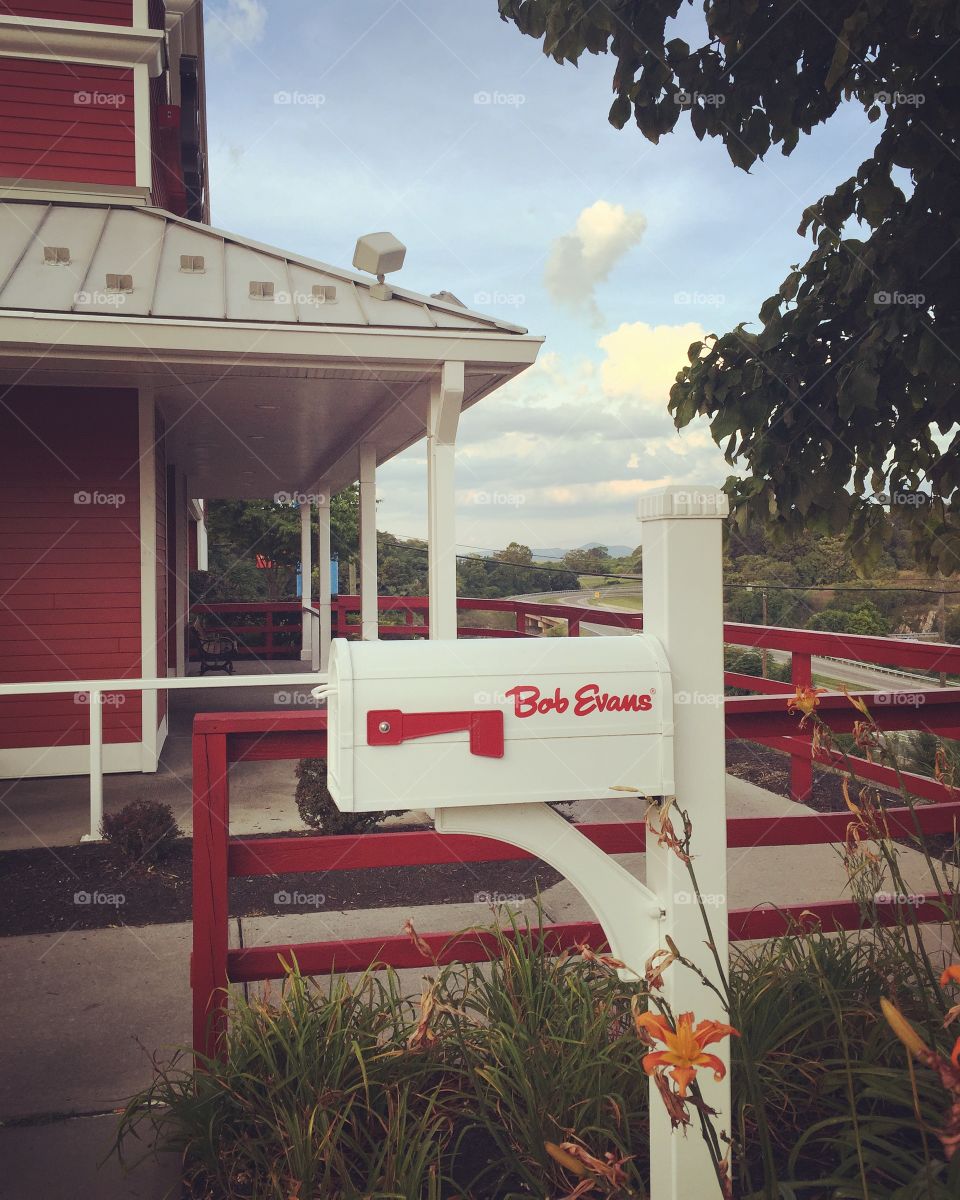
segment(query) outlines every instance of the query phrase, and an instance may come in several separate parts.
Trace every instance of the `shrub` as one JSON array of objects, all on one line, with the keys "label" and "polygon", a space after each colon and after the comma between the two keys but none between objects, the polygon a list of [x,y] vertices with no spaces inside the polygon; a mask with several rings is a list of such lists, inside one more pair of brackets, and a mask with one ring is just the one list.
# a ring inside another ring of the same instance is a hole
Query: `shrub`
[{"label": "shrub", "polygon": [[359,812],[355,813],[341,812],[337,807],[327,788],[327,764],[325,759],[301,759],[296,768],[297,783],[295,797],[299,814],[305,824],[325,835],[352,834],[364,833],[379,823],[388,813],[381,811]]},{"label": "shrub", "polygon": [[154,864],[163,860],[171,853],[177,840],[182,834],[170,806],[156,801],[140,799],[129,803],[116,813],[105,815],[102,822],[101,831],[106,841],[117,850],[124,859],[131,863]]}]

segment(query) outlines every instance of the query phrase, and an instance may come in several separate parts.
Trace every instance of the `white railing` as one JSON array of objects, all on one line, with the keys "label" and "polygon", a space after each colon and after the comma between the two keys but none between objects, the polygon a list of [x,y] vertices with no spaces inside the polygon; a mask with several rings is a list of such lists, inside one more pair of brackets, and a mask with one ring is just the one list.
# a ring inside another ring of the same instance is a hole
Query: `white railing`
[{"label": "white railing", "polygon": [[[328,680],[327,673],[310,670],[294,673],[232,676],[213,679],[196,676],[153,678],[52,681],[36,681],[0,684],[0,697],[14,696],[70,694],[86,696],[89,709],[90,740],[89,747],[90,829],[82,841],[100,841],[103,816],[103,697],[105,693],[138,691],[142,694],[160,691],[248,687],[285,686],[313,687]],[[145,733],[141,726],[141,741]]]}]

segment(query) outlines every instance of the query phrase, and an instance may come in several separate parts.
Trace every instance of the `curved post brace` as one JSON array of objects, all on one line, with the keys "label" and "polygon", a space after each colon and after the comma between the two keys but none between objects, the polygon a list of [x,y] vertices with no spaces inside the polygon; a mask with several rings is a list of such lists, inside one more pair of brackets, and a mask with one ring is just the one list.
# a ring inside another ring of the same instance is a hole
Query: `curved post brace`
[{"label": "curved post brace", "polygon": [[612,954],[627,965],[619,974],[626,982],[642,976],[647,959],[659,948],[663,910],[655,894],[545,803],[534,802],[525,804],[482,805],[445,807],[434,811],[436,831],[486,837],[517,846],[548,863],[574,885],[594,911],[608,939]]}]

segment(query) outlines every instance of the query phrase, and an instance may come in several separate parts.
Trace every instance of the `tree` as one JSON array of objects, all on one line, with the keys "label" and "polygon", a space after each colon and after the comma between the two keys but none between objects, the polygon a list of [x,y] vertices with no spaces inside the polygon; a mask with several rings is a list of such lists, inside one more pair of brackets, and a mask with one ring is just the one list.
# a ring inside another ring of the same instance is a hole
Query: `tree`
[{"label": "tree", "polygon": [[499,561],[520,565],[530,565],[533,560],[532,552],[529,547],[515,542],[511,542],[503,549],[497,552],[492,556]]},{"label": "tree", "polygon": [[[206,516],[211,559],[210,566],[218,599],[269,599],[273,601],[295,598],[297,573],[300,563],[301,524],[298,506],[294,503],[277,503],[265,500],[220,500],[208,502]],[[331,549],[343,564],[358,554],[358,486],[354,485],[331,498]],[[250,569],[255,569],[264,583],[256,596],[230,594],[235,590],[247,593],[251,590]],[[310,534],[316,545],[317,515],[314,509]],[[257,561],[271,565],[257,566]]]},{"label": "tree", "polygon": [[890,631],[890,625],[871,601],[863,601],[854,608],[844,609],[829,607],[816,614],[807,621],[807,628],[820,631],[881,636],[886,636]]},{"label": "tree", "polygon": [[863,566],[876,562],[888,531],[890,515],[876,494],[930,497],[904,506],[916,559],[947,574],[960,566],[960,515],[955,495],[960,484],[958,288],[960,98],[960,28],[955,0],[719,0],[706,4],[701,44],[693,48],[666,27],[679,14],[683,0],[608,0],[602,5],[573,5],[567,0],[500,0],[500,15],[543,42],[544,53],[575,64],[585,50],[616,57],[610,123],[622,129],[632,116],[643,135],[655,143],[687,117],[697,138],[719,138],[735,166],[747,171],[775,145],[788,156],[804,134],[829,120],[845,102],[861,105],[877,128],[876,144],[855,173],[802,212],[799,232],[812,238],[815,247],[761,306],[758,332],[743,325],[692,345],[668,400],[678,428],[706,415],[714,439],[743,474],[725,484],[742,526],[753,520],[791,530],[814,528],[847,534],[848,548]]},{"label": "tree", "polygon": [[609,560],[608,548],[601,546],[573,549],[563,555],[563,566],[580,574],[593,573],[602,574]]}]

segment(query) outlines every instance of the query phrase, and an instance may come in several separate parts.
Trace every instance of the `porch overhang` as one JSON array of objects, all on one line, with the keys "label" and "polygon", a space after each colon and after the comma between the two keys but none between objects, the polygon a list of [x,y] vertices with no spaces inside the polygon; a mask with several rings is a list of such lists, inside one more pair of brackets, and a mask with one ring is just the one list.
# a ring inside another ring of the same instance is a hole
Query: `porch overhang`
[{"label": "porch overhang", "polygon": [[[16,220],[0,240],[0,384],[137,388],[151,393],[165,419],[168,453],[188,476],[190,494],[207,498],[265,498],[280,493],[311,493],[322,480],[334,493],[357,480],[359,444],[373,445],[379,465],[426,436],[431,393],[446,362],[464,363],[464,408],[471,406],[532,364],[544,339],[441,298],[396,289],[388,301],[371,298],[373,281],[154,210],[126,207],[7,204]],[[71,247],[68,268],[44,262],[47,242]],[[131,292],[104,291],[105,270],[133,278]],[[278,289],[269,304],[254,296],[254,280]],[[204,264],[199,277],[183,271],[184,250]],[[318,292],[337,294],[336,303],[313,302]],[[90,249],[80,260],[85,237]]]}]

